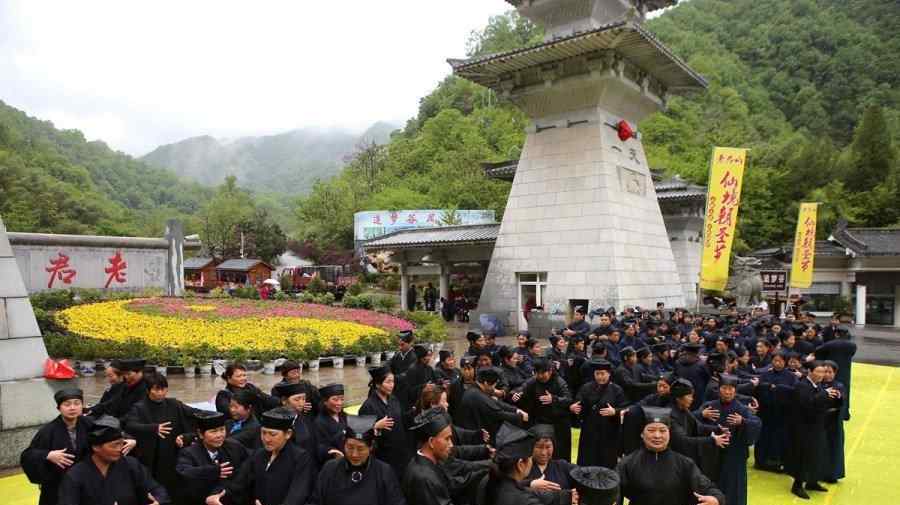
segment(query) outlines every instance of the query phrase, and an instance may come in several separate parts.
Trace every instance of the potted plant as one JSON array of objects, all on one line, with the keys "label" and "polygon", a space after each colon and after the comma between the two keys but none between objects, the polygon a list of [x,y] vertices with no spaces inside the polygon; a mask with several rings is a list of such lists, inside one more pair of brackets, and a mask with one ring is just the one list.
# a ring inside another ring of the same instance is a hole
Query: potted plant
[{"label": "potted plant", "polygon": [[366,352],[365,348],[363,344],[363,339],[360,339],[352,345],[348,347],[347,351],[349,355],[353,358],[357,367],[361,366],[365,366],[366,362]]},{"label": "potted plant", "polygon": [[345,350],[342,344],[338,338],[333,338],[330,346],[329,353],[332,357],[332,364],[334,368],[338,369],[342,369],[344,365],[344,354]]},{"label": "potted plant", "polygon": [[314,339],[303,346],[302,353],[308,365],[310,370],[318,370],[320,365],[320,358],[324,353],[325,349],[320,341]]},{"label": "potted plant", "polygon": [[185,377],[191,378],[195,377],[196,373],[196,359],[188,354],[183,354],[181,357],[181,365],[182,365]]},{"label": "potted plant", "polygon": [[278,354],[276,351],[264,351],[260,353],[260,358],[263,362],[263,374],[268,375],[274,375],[276,370]]}]

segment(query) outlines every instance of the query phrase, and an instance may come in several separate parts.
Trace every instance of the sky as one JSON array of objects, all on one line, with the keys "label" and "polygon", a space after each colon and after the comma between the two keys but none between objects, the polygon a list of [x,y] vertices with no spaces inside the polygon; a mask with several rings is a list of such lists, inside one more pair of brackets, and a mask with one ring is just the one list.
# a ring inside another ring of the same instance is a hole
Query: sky
[{"label": "sky", "polygon": [[160,145],[203,134],[220,138],[270,134],[303,127],[340,128],[361,131],[378,120],[402,122],[416,113],[419,99],[431,91],[450,71],[446,58],[464,56],[469,33],[485,26],[490,16],[504,13],[510,5],[502,0],[402,0],[168,1],[98,1],[0,0],[0,100],[35,117],[52,121],[59,128],[79,128],[89,140],[101,139],[113,148],[139,157]]}]

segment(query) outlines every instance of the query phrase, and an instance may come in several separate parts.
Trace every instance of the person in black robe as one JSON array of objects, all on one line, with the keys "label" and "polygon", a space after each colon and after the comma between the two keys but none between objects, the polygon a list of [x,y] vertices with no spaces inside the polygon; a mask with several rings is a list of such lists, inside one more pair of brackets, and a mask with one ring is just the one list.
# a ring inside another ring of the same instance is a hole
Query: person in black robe
[{"label": "person in black robe", "polygon": [[814,353],[816,360],[825,360],[834,362],[838,367],[837,374],[835,380],[843,385],[845,389],[842,407],[842,416],[844,421],[850,420],[851,369],[853,358],[857,350],[857,345],[851,340],[852,336],[850,335],[849,330],[846,326],[839,326],[836,331],[833,338],[816,349]]},{"label": "person in black robe", "polygon": [[395,378],[396,386],[394,393],[405,409],[407,407],[405,404],[408,394],[407,389],[406,372],[417,362],[417,357],[413,349],[414,335],[411,331],[399,332],[398,339],[398,350],[390,360],[388,364]]},{"label": "person in black robe", "polygon": [[644,409],[646,424],[642,431],[643,446],[625,457],[616,465],[616,470],[619,475],[621,494],[632,505],[726,505],[725,497],[701,471],[689,457],[669,449],[671,420],[668,409],[659,409],[648,407]]},{"label": "person in black robe", "polygon": [[578,466],[600,466],[613,469],[620,453],[620,413],[627,403],[624,392],[620,386],[611,382],[612,364],[604,359],[591,360],[594,380],[585,384],[577,394],[573,412],[580,416],[582,428],[579,443]]},{"label": "person in black robe", "polygon": [[146,398],[147,392],[147,385],[144,379],[143,371],[147,362],[142,359],[125,359],[119,361],[123,377],[124,386],[116,400],[110,399],[110,403],[95,412],[91,410],[90,415],[95,418],[101,415],[109,415],[118,418],[121,422],[130,411],[132,406]]},{"label": "person in black robe", "polygon": [[452,350],[443,349],[439,351],[439,360],[437,366],[434,368],[437,379],[442,382],[445,387],[447,387],[453,382],[459,379],[460,375],[460,370],[456,368],[456,360]]},{"label": "person in black robe", "polygon": [[472,430],[485,429],[494,436],[504,421],[511,422],[528,422],[528,416],[526,412],[504,402],[495,399],[490,396],[500,378],[496,368],[484,368],[477,371],[476,387],[469,388],[464,392],[456,421],[464,428]]},{"label": "person in black robe", "polygon": [[754,446],[755,468],[766,471],[782,472],[786,451],[790,449],[789,430],[789,410],[794,387],[798,380],[797,374],[786,367],[787,357],[785,353],[778,351],[771,357],[771,367],[764,371],[759,377],[760,381],[757,390],[757,396],[760,406],[759,416],[762,422],[762,427],[758,441]]},{"label": "person in black robe", "polygon": [[104,373],[108,383],[107,387],[104,391],[99,402],[88,409],[86,413],[94,417],[99,417],[105,415],[110,415],[111,411],[119,401],[126,388],[123,372],[123,368],[121,360],[116,359],[111,361],[109,365],[105,368]]},{"label": "person in black robe", "polygon": [[[90,447],[88,441],[88,434],[94,424],[93,418],[83,416],[83,393],[81,389],[67,388],[55,392],[54,397],[60,415],[40,429],[20,456],[20,464],[29,481],[40,486],[39,505],[56,505],[58,498],[60,484],[66,472],[75,464],[90,457]],[[134,447],[135,441],[130,439],[122,451],[126,454]]]},{"label": "person in black robe", "polygon": [[671,424],[671,440],[670,445],[672,449],[688,457],[707,475],[713,474],[719,466],[719,453],[717,449],[726,447],[729,442],[729,435],[727,431],[719,429],[716,425],[705,424],[689,409],[693,401],[693,385],[685,379],[678,378],[671,387],[672,405],[670,412]]},{"label": "person in black robe", "polygon": [[226,383],[225,389],[218,391],[214,402],[216,406],[216,410],[225,414],[229,414],[229,407],[232,396],[238,391],[248,391],[254,395],[254,413],[258,417],[265,411],[278,407],[281,403],[279,399],[267,394],[251,383],[248,383],[246,369],[241,363],[234,363],[227,366],[221,377]]},{"label": "person in black robe", "polygon": [[587,339],[589,334],[591,331],[591,326],[585,319],[586,311],[584,307],[579,306],[574,309],[572,322],[568,324],[566,328],[562,333],[563,336],[569,339],[576,337]]},{"label": "person in black robe", "polygon": [[348,416],[346,434],[343,450],[345,457],[328,461],[319,473],[313,499],[309,502],[321,505],[405,505],[406,501],[400,489],[398,479],[388,464],[372,456],[372,451],[376,436],[374,432],[375,416]]},{"label": "person in black robe", "polygon": [[835,362],[824,360],[825,370],[821,387],[827,391],[832,390],[829,394],[829,402],[825,420],[825,426],[827,442],[827,462],[822,480],[832,484],[845,477],[844,432],[843,402],[846,389],[842,383],[835,381],[839,368]]},{"label": "person in black robe", "polygon": [[254,412],[257,401],[256,396],[251,390],[239,390],[232,395],[229,402],[229,418],[226,423],[227,437],[236,441],[242,445],[250,452],[261,447],[260,432],[260,425]]},{"label": "person in black robe", "polygon": [[533,466],[533,449],[535,436],[508,423],[503,423],[497,435],[497,448],[493,460],[494,464],[489,476],[485,477],[479,485],[476,503],[480,505],[568,505],[577,502],[577,495],[570,490],[561,490],[545,491],[540,494],[533,492],[524,483]]},{"label": "person in black robe", "polygon": [[518,365],[518,361],[521,357],[507,346],[501,346],[497,353],[500,363],[501,377],[507,388],[507,393],[519,390],[525,383],[528,378],[522,369]]},{"label": "person in black robe", "polygon": [[300,447],[312,456],[314,462],[319,468],[318,453],[318,446],[313,419],[306,413],[310,411],[306,407],[308,390],[305,385],[298,383],[279,383],[273,389],[275,396],[281,399],[283,406],[295,412],[296,416],[292,428],[291,442]]},{"label": "person in black robe", "polygon": [[455,505],[452,500],[449,479],[439,464],[450,458],[453,446],[452,433],[449,417],[439,408],[432,408],[416,416],[410,428],[415,437],[418,451],[407,466],[401,481],[401,487],[407,503],[418,505]]},{"label": "person in black robe", "polygon": [[300,384],[305,390],[305,401],[303,414],[312,420],[318,413],[318,409],[321,400],[319,397],[317,388],[309,381],[302,378],[302,366],[299,362],[292,360],[286,360],[280,365],[279,369],[283,379],[272,387],[271,392],[271,397],[279,397],[275,389],[284,384]]},{"label": "person in black robe", "polygon": [[704,396],[710,377],[708,369],[699,359],[699,353],[702,347],[699,343],[689,343],[682,346],[682,354],[675,363],[675,375],[688,380],[692,383],[694,390],[694,404],[691,410],[695,409],[705,401]]},{"label": "person in black robe", "polygon": [[534,361],[535,376],[527,380],[522,387],[521,394],[514,394],[512,399],[521,409],[528,413],[528,420],[530,424],[546,424],[554,426],[557,455],[560,459],[568,462],[571,458],[571,419],[573,399],[566,383],[545,357]]},{"label": "person in black robe", "polygon": [[613,381],[623,389],[627,398],[630,403],[637,403],[646,396],[652,394],[656,391],[656,380],[646,382],[637,366],[637,354],[635,350],[630,347],[626,347],[621,350],[622,364],[615,370]]},{"label": "person in black robe", "polygon": [[333,457],[342,457],[343,438],[346,425],[346,415],[343,410],[344,400],[344,385],[333,383],[318,389],[322,400],[320,411],[314,422],[316,440],[318,445],[317,460],[322,464]]},{"label": "person in black robe", "polygon": [[738,378],[732,375],[722,374],[719,380],[719,399],[705,403],[700,410],[711,409],[716,413],[715,423],[729,431],[729,444],[719,450],[719,465],[716,474],[717,487],[723,491],[729,505],[747,505],[747,470],[746,463],[749,456],[749,447],[757,441],[762,422],[747,407],[737,400]]},{"label": "person in black robe", "polygon": [[475,380],[476,375],[475,362],[476,358],[473,356],[464,356],[460,358],[460,375],[458,379],[451,382],[448,388],[447,392],[449,407],[448,411],[454,418],[458,418],[462,402],[462,398],[466,390],[473,387],[477,387]]},{"label": "person in black robe", "polygon": [[371,377],[368,396],[358,411],[360,416],[376,416],[379,431],[378,442],[374,450],[374,455],[380,460],[390,465],[395,475],[402,476],[405,468],[412,456],[413,444],[409,437],[406,427],[408,423],[408,414],[404,412],[400,403],[393,395],[395,384],[394,376],[386,365],[368,370]]},{"label": "person in black robe", "polygon": [[[663,408],[671,407],[670,385],[675,381],[675,375],[670,373],[664,375],[656,381],[656,392],[643,398],[637,404],[633,404],[623,411],[621,433],[622,431],[622,454],[628,454],[641,446],[640,436],[643,425],[643,412],[641,408],[645,406]],[[648,380],[651,376],[645,376]]]},{"label": "person in black robe", "polygon": [[535,438],[535,442],[532,456],[533,460],[532,468],[523,483],[535,491],[550,491],[562,489],[573,489],[574,484],[570,475],[571,470],[577,466],[564,460],[554,458],[555,434],[553,426],[539,423],[528,430]]},{"label": "person in black robe", "polygon": [[185,436],[190,437],[195,430],[194,414],[198,411],[173,398],[167,398],[168,382],[166,377],[154,372],[145,377],[148,387],[148,397],[134,405],[124,421],[124,429],[137,437],[138,445],[134,452],[135,457],[149,469],[154,479],[165,487],[175,503],[183,503],[180,493],[179,478],[175,468],[178,452],[185,444]]},{"label": "person in black robe", "polygon": [[291,441],[295,412],[282,406],[263,413],[261,420],[261,435],[263,447],[252,454],[243,464],[233,479],[222,483],[206,501],[208,505],[223,505],[253,504],[257,501],[262,505],[305,505],[312,496],[315,483],[314,463],[311,455]]},{"label": "person in black robe", "polygon": [[792,446],[786,461],[786,470],[795,479],[790,492],[801,498],[810,499],[806,491],[826,491],[818,482],[824,473],[823,464],[827,457],[827,435],[825,429],[825,420],[832,393],[827,389],[819,387],[824,377],[825,367],[823,363],[815,361],[808,364],[810,371],[806,377],[798,381],[794,387],[791,412],[791,436]]},{"label": "person in black robe", "polygon": [[179,486],[185,504],[195,505],[204,503],[207,496],[211,495],[222,483],[233,479],[247,457],[248,453],[244,446],[232,439],[226,437],[226,416],[218,412],[195,412],[195,421],[197,428],[197,437],[194,443],[182,449],[179,453],[175,469],[181,479]]},{"label": "person in black robe", "polygon": [[65,475],[60,486],[58,504],[63,505],[163,505],[171,503],[165,488],[153,480],[148,470],[136,459],[122,454],[125,442],[118,420],[107,416],[99,419],[94,423],[88,434],[88,442],[91,452],[89,457],[74,465]]},{"label": "person in black robe", "polygon": [[564,338],[558,335],[549,336],[550,346],[546,353],[546,357],[551,363],[560,377],[568,377],[570,358],[568,351],[568,341]]},{"label": "person in black robe", "polygon": [[430,364],[432,355],[431,351],[423,345],[415,345],[412,350],[416,357],[416,362],[409,368],[404,376],[404,385],[401,389],[405,395],[403,398],[398,398],[405,411],[412,409],[421,392],[422,389],[426,384],[438,382],[439,378]]}]

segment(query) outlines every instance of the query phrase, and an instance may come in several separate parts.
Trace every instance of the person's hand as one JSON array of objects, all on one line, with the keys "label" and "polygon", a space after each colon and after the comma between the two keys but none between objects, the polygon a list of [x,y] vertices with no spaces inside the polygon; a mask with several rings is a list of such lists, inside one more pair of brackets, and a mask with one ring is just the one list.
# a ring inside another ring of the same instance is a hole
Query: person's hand
[{"label": "person's hand", "polygon": [[730,442],[730,436],[728,433],[724,433],[717,435],[714,433],[710,435],[714,441],[715,445],[720,448],[724,448],[728,446]]},{"label": "person's hand", "polygon": [[759,385],[760,381],[758,377],[754,377],[750,379],[750,383],[755,387],[756,387]]},{"label": "person's hand", "polygon": [[221,491],[220,493],[212,495],[207,497],[205,501],[206,505],[222,505],[221,498],[225,493],[225,491]]},{"label": "person's hand", "polygon": [[159,503],[157,499],[150,493],[148,493],[147,496],[150,501],[148,505],[159,505]]},{"label": "person's hand", "polygon": [[737,413],[729,414],[726,419],[726,423],[733,426],[737,426],[741,425],[743,421],[743,417]]},{"label": "person's hand", "polygon": [[337,458],[339,459],[344,457],[344,454],[340,451],[336,449],[331,449],[326,453],[331,457]]},{"label": "person's hand", "polygon": [[183,448],[184,444],[184,440],[182,435],[178,435],[175,440],[177,448]]},{"label": "person's hand", "polygon": [[582,409],[581,403],[580,401],[574,403],[570,405],[569,409],[573,414],[578,415],[581,413]]},{"label": "person's hand", "polygon": [[517,403],[520,399],[522,395],[522,393],[520,392],[514,392],[511,397],[511,399],[513,403]]},{"label": "person's hand", "polygon": [[557,483],[541,478],[539,479],[531,480],[530,488],[538,492],[548,492],[557,491],[561,489],[561,488]]},{"label": "person's hand", "polygon": [[504,398],[506,393],[504,390],[495,388],[493,392],[493,396],[497,398]]},{"label": "person's hand", "polygon": [[257,505],[262,505],[262,504],[258,499],[256,500],[255,500],[254,504]]},{"label": "person's hand", "polygon": [[234,470],[230,462],[220,463],[220,473],[219,478],[224,480],[229,478],[233,474]]},{"label": "person's hand", "polygon": [[598,412],[601,416],[608,417],[615,416],[616,414],[616,409],[613,407],[608,403],[606,407],[603,408],[598,410]]},{"label": "person's hand", "polygon": [[713,496],[705,495],[701,495],[695,492],[694,491],[694,495],[698,501],[697,502],[698,505],[719,505],[718,499]]},{"label": "person's hand", "polygon": [[827,388],[826,390],[830,398],[839,398],[840,396],[840,391],[834,388]]},{"label": "person's hand", "polygon": [[158,425],[158,435],[161,439],[165,439],[170,434],[172,430],[171,426],[171,422],[165,422]]},{"label": "person's hand", "polygon": [[485,443],[489,443],[490,439],[490,433],[486,430],[483,429],[481,430],[482,434],[482,438]]},{"label": "person's hand", "polygon": [[576,334],[573,330],[567,329],[563,331],[563,335],[566,336],[570,337],[576,335]]},{"label": "person's hand", "polygon": [[720,411],[716,409],[710,407],[706,407],[708,408],[703,409],[701,413],[702,417],[711,421],[718,421],[720,415]]},{"label": "person's hand", "polygon": [[802,374],[801,372],[797,370],[793,370],[792,372],[795,377],[799,379],[802,378]]},{"label": "person's hand", "polygon": [[489,451],[489,458],[487,459],[492,459],[494,456],[496,452],[496,449],[490,446],[487,446],[487,450]]},{"label": "person's hand", "polygon": [[303,409],[304,413],[308,413],[312,411],[313,406],[312,403],[308,402],[307,401],[304,405]]},{"label": "person's hand", "polygon": [[395,421],[390,417],[386,416],[378,421],[373,425],[376,430],[384,430],[391,431],[395,425]]},{"label": "person's hand", "polygon": [[128,455],[136,446],[138,442],[134,439],[129,439],[127,438],[123,440],[125,442],[122,449],[122,455]]},{"label": "person's hand", "polygon": [[538,398],[540,402],[544,405],[548,405],[552,403],[553,399],[552,395],[548,392],[545,393],[545,394],[539,397]]},{"label": "person's hand", "polygon": [[529,417],[528,413],[519,409],[517,409],[517,414],[521,417],[522,421],[527,423],[529,419]]},{"label": "person's hand", "polygon": [[74,455],[69,454],[66,449],[58,449],[60,450],[49,451],[46,459],[58,467],[62,469],[66,469],[74,463]]},{"label": "person's hand", "polygon": [[754,415],[759,411],[760,406],[758,401],[755,397],[751,397],[750,403],[748,407]]}]

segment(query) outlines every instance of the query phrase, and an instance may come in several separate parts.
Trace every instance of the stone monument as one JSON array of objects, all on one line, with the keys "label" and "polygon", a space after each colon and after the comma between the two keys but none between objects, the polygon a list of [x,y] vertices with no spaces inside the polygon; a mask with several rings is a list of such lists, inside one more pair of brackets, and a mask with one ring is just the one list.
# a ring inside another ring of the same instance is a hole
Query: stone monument
[{"label": "stone monument", "polygon": [[23,281],[9,242],[5,226],[0,217],[0,468],[17,465],[20,453],[40,426],[53,419],[58,413],[54,407],[53,397],[54,389],[43,377],[43,367],[48,355]]},{"label": "stone monument", "polygon": [[[456,75],[488,87],[526,112],[532,120],[517,169],[477,311],[493,314],[515,326],[523,326],[522,311],[526,304],[543,306],[544,310],[559,313],[586,302],[589,308],[634,305],[653,308],[658,300],[673,308],[685,304],[681,284],[640,137],[635,133],[640,119],[665,107],[667,99],[674,94],[703,90],[707,83],[642,26],[647,12],[674,5],[678,0],[507,0],[525,17],[546,27],[545,42],[531,47],[464,60],[448,60]],[[523,286],[535,278],[537,272],[537,289]]]}]

